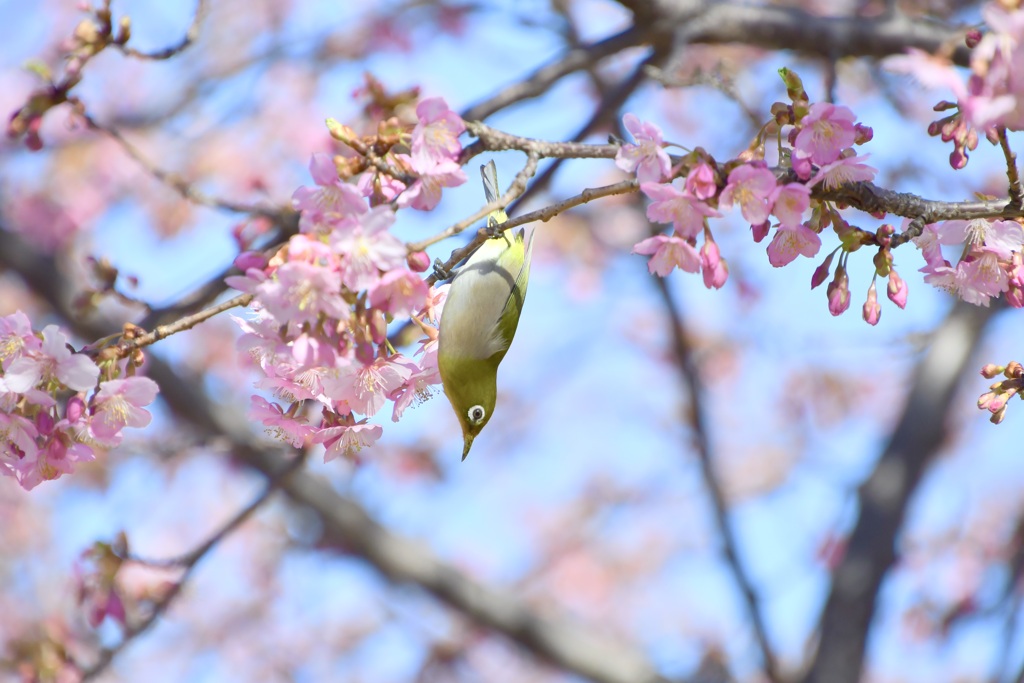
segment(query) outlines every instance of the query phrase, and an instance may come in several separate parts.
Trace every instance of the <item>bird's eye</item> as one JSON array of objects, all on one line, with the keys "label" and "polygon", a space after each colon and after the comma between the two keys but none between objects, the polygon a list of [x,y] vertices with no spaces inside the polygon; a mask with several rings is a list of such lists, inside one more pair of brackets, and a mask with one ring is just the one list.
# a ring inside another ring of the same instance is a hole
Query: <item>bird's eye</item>
[{"label": "bird's eye", "polygon": [[482,422],[487,413],[481,405],[475,405],[469,409],[467,414],[470,421],[475,424]]}]

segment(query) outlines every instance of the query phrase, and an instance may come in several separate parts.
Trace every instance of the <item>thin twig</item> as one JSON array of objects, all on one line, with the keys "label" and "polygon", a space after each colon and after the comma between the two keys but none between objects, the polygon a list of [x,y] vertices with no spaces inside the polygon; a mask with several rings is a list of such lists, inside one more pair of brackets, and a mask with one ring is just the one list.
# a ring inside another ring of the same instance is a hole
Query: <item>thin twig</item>
[{"label": "thin twig", "polygon": [[[153,331],[134,338],[121,341],[117,346],[120,358],[127,357],[133,351],[155,343],[171,335],[185,331],[223,312],[234,308],[248,306],[253,298],[253,294],[242,294],[226,301],[193,314],[181,318],[170,324],[157,326]],[[90,353],[95,354],[99,353],[101,349],[91,349]]]},{"label": "thin twig", "polygon": [[535,174],[539,158],[535,152],[529,152],[526,162],[506,192],[496,200],[487,204],[469,217],[447,228],[434,236],[414,243],[410,243],[407,248],[411,252],[421,251],[434,244],[462,232],[469,227],[494,211],[505,209],[513,200],[525,191],[530,178]]},{"label": "thin twig", "polygon": [[[628,193],[637,191],[639,185],[636,180],[627,180],[616,184],[595,188],[588,188],[579,194],[557,203],[510,219],[501,225],[504,229],[509,229],[533,222],[546,222],[555,216],[577,206],[605,197]],[[443,266],[443,270],[449,271],[470,255],[490,237],[486,230],[481,229],[471,242],[453,252]],[[426,279],[429,284],[434,284],[437,280],[436,275],[432,275]]]},{"label": "thin twig", "polygon": [[181,53],[192,45],[198,37],[200,27],[207,13],[207,5],[206,0],[198,0],[191,24],[182,38],[178,43],[154,52],[143,52],[125,45],[116,45],[127,56],[145,60],[166,60]]},{"label": "thin twig", "polygon": [[535,153],[542,158],[614,158],[620,146],[615,144],[592,144],[577,142],[565,142],[549,141],[513,135],[491,127],[478,121],[466,121],[466,128],[469,133],[477,137],[478,141],[465,149],[459,160],[463,164],[471,158],[485,151],[499,151],[516,150]]},{"label": "thin twig", "polygon": [[[659,65],[666,58],[668,53],[659,47],[655,49],[640,62],[633,71],[614,88],[605,93],[589,118],[572,138],[574,143],[578,143],[607,123],[615,115],[630,96],[637,90],[647,77],[647,67]],[[550,184],[561,165],[562,160],[556,160],[545,169],[519,201],[526,201],[534,194],[541,192]],[[617,148],[617,145],[610,145]]]},{"label": "thin twig", "polygon": [[1005,127],[1001,126],[997,128],[997,134],[1000,146],[1003,152],[1007,167],[1007,174],[1009,185],[1010,206],[1019,209],[1024,203],[1024,191],[1022,191],[1021,182],[1016,163],[1016,154],[1010,149]]},{"label": "thin twig", "polygon": [[89,128],[108,136],[119,144],[126,153],[156,179],[179,194],[185,199],[197,204],[235,213],[242,213],[254,216],[264,216],[277,221],[290,209],[241,203],[210,196],[197,189],[189,182],[173,173],[158,166],[148,159],[134,144],[129,141],[117,130],[100,123],[86,111],[83,105],[79,113]]},{"label": "thin twig", "polygon": [[[152,606],[148,614],[140,621],[125,627],[121,639],[116,645],[102,650],[95,662],[81,673],[80,681],[88,681],[99,675],[112,663],[116,656],[141,635],[150,629],[180,594],[194,570],[201,560],[227,536],[234,531],[264,504],[285,479],[301,465],[304,460],[304,454],[299,454],[281,472],[269,478],[265,488],[251,503],[241,510],[223,526],[214,533],[203,543],[185,555],[168,560],[144,561],[148,566],[184,569],[183,573]],[[126,561],[143,562],[135,558],[127,557]]]},{"label": "thin twig", "polygon": [[723,552],[741,593],[749,614],[764,666],[764,674],[772,682],[780,681],[777,665],[767,635],[767,631],[754,587],[739,557],[738,543],[729,520],[728,509],[724,494],[715,474],[709,430],[703,402],[703,386],[690,343],[685,334],[682,316],[674,300],[666,278],[655,277],[654,281],[663,300],[672,330],[673,346],[685,387],[690,399],[690,408],[688,412],[702,478],[711,499],[716,525],[722,540]]},{"label": "thin twig", "polygon": [[464,120],[483,120],[495,113],[513,104],[542,95],[556,82],[567,75],[589,67],[608,56],[616,54],[628,48],[643,44],[647,39],[651,29],[632,26],[630,28],[584,48],[571,50],[556,61],[541,67],[524,79],[504,89],[485,101],[466,109],[461,115]]}]

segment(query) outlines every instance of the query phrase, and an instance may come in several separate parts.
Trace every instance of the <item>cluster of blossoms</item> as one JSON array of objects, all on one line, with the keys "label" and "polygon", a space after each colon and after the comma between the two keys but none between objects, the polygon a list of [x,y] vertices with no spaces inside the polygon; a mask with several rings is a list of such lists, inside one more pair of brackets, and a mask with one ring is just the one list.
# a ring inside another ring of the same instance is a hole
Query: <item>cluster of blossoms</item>
[{"label": "cluster of blossoms", "polygon": [[[893,266],[892,239],[896,229],[886,224],[873,233],[851,226],[831,203],[811,196],[819,185],[823,194],[852,182],[872,180],[875,172],[851,147],[871,140],[872,130],[858,123],[849,108],[826,103],[810,103],[796,74],[781,70],[792,104],[776,103],[771,110],[775,115],[741,159],[719,166],[703,149],[685,154],[673,168],[659,129],[628,114],[623,123],[636,142],[623,145],[615,159],[620,168],[636,174],[642,192],[652,200],[646,212],[650,221],[673,224],[673,233],[645,239],[633,247],[635,253],[650,255],[649,271],[665,276],[675,268],[702,274],[706,287],[722,287],[729,270],[714,241],[707,219],[720,216],[718,209],[737,205],[758,243],[775,230],[766,250],[769,262],[776,267],[786,266],[799,256],[815,257],[821,248],[821,233],[830,225],[841,242],[813,272],[811,287],[817,287],[832,275],[826,291],[829,311],[838,316],[851,306],[847,265],[850,254],[864,246],[877,247],[874,272],[861,313],[866,323],[877,324],[881,315],[876,286],[877,277],[887,278],[887,297],[902,309],[906,304],[907,286]],[[1024,271],[1020,266],[1024,231],[1016,221],[980,219],[929,225],[912,241],[923,252],[925,280],[973,304],[987,306],[991,298],[1004,294],[1010,306],[1024,307]],[[780,168],[770,171],[763,159],[764,141],[768,134],[779,135]],[[941,245],[961,245],[963,252],[955,267],[942,256]],[[992,48],[987,35],[975,49]],[[703,232],[704,242],[698,252],[697,237]],[[1016,12],[1020,25],[1024,27],[1024,12]],[[834,276],[831,267],[838,253]]]},{"label": "cluster of blossoms", "polygon": [[[252,396],[252,416],[263,423],[273,435],[297,447],[315,442],[326,446],[325,461],[341,456],[349,458],[381,437],[383,427],[367,423],[391,400],[393,420],[397,421],[408,406],[428,396],[432,386],[438,383],[436,326],[446,290],[429,288],[418,274],[430,265],[424,253],[407,254],[406,246],[389,231],[395,219],[393,205],[428,210],[437,204],[441,187],[458,184],[466,180],[457,161],[462,149],[458,139],[465,126],[441,99],[427,99],[417,105],[417,122],[411,131],[393,137],[391,148],[379,158],[398,166],[369,167],[353,182],[342,181],[334,159],[324,154],[314,155],[310,168],[316,186],[297,189],[292,202],[301,213],[300,232],[270,258],[258,253],[243,253],[236,262],[246,274],[228,279],[230,285],[254,296],[255,317],[237,321],[245,333],[238,343],[264,375],[255,386],[273,395],[274,402],[259,395]],[[387,338],[389,320],[412,317],[426,335],[413,358],[395,352]],[[335,137],[344,136],[356,151],[367,147],[334,123]],[[401,177],[409,169],[416,177]]]},{"label": "cluster of blossoms", "polygon": [[101,361],[102,369],[88,355],[71,352],[65,335],[54,325],[46,326],[40,334],[33,331],[29,318],[20,311],[0,319],[0,474],[15,478],[27,491],[45,480],[51,480],[72,472],[77,462],[94,461],[96,448],[106,449],[120,444],[124,427],[145,427],[152,417],[143,407],[154,401],[159,388],[153,380],[138,376],[118,377],[126,371],[127,362]]},{"label": "cluster of blossoms", "polygon": [[[925,281],[949,292],[969,303],[988,307],[991,299],[1004,294],[1006,302],[1016,308],[1024,307],[1024,269],[1021,264],[1021,254],[1024,247],[1024,230],[1019,223],[1007,220],[974,219],[969,221],[953,220],[936,225],[927,225],[914,242],[920,249],[927,264],[919,270],[925,273]],[[955,267],[942,256],[941,245],[962,245],[962,255]]]},{"label": "cluster of blossoms", "polygon": [[962,169],[968,162],[968,152],[978,147],[979,131],[994,143],[998,142],[999,129],[1024,130],[1024,83],[1019,76],[1020,66],[1024,61],[1024,11],[1019,0],[1000,0],[984,5],[981,11],[987,31],[972,30],[967,37],[967,45],[972,48],[970,64],[971,73],[965,81],[958,68],[947,57],[934,55],[915,49],[908,50],[908,54],[886,58],[885,65],[893,71],[911,74],[926,86],[951,90],[957,102],[942,101],[934,107],[936,111],[952,113],[933,122],[929,127],[929,133],[955,145],[949,163],[955,169]]},{"label": "cluster of blossoms", "polygon": [[988,410],[991,414],[990,421],[998,425],[1005,417],[1008,401],[1014,396],[1022,397],[1021,391],[1024,387],[1024,367],[1018,361],[1011,361],[1005,366],[998,366],[990,363],[982,368],[981,375],[988,379],[992,379],[1001,374],[1006,378],[990,385],[990,391],[982,395],[977,402],[979,409]]},{"label": "cluster of blossoms", "polygon": [[[685,155],[673,167],[659,128],[628,113],[623,122],[635,142],[623,144],[616,158],[617,166],[636,175],[641,191],[651,200],[646,215],[652,222],[672,224],[674,232],[651,237],[636,244],[633,252],[650,256],[648,270],[664,277],[677,267],[691,273],[701,272],[707,288],[722,288],[728,277],[728,266],[714,240],[707,218],[721,217],[719,210],[737,206],[750,226],[755,243],[773,234],[766,251],[773,267],[784,267],[800,256],[815,257],[821,248],[821,232],[832,224],[843,245],[828,256],[815,273],[812,286],[819,286],[829,275],[835,252],[842,250],[834,278],[828,288],[828,308],[836,316],[848,309],[850,298],[845,262],[848,254],[867,243],[879,247],[875,275],[889,278],[889,297],[901,307],[905,305],[906,286],[893,267],[885,228],[875,235],[848,225],[831,206],[810,196],[816,185],[828,190],[850,183],[874,179],[875,170],[864,163],[866,156],[857,156],[852,148],[872,139],[871,129],[858,123],[850,109],[825,102],[810,104],[797,75],[785,69],[781,71],[793,104],[777,103],[773,108],[774,116],[742,158],[721,166],[701,148]],[[777,172],[769,169],[764,160],[765,135],[776,133],[784,167]],[[876,325],[880,312],[873,278],[863,313],[865,321]],[[697,238],[703,234],[703,244],[697,249]]]}]

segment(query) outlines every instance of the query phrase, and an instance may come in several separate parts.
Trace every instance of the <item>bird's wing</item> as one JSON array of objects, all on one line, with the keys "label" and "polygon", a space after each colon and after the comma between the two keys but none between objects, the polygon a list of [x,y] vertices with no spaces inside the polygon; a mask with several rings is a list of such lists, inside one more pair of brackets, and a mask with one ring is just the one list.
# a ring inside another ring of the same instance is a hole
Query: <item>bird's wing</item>
[{"label": "bird's wing", "polygon": [[517,273],[514,284],[504,305],[497,324],[506,343],[506,350],[511,343],[516,331],[525,300],[527,289],[533,245],[532,234],[527,244],[524,230],[519,230],[514,236],[512,245],[503,253],[501,258],[505,261],[504,266],[512,273]]}]

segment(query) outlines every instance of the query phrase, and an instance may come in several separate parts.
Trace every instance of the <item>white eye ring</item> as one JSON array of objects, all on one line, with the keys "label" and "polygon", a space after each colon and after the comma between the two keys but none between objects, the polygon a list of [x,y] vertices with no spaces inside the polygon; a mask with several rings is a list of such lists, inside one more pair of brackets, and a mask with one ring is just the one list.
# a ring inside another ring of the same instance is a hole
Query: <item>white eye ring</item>
[{"label": "white eye ring", "polygon": [[475,405],[468,410],[467,415],[468,418],[471,423],[476,424],[482,422],[486,415],[486,410],[480,405]]}]

